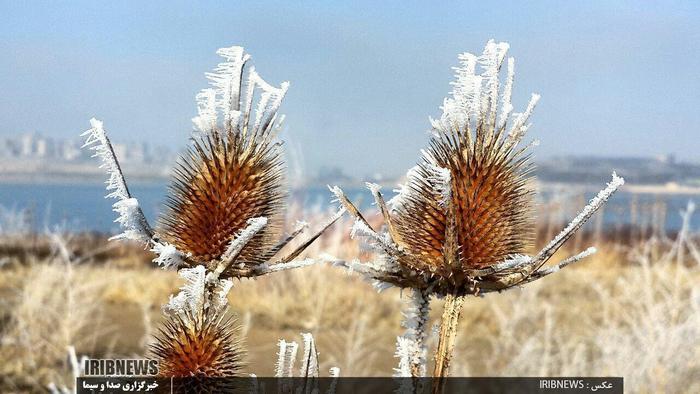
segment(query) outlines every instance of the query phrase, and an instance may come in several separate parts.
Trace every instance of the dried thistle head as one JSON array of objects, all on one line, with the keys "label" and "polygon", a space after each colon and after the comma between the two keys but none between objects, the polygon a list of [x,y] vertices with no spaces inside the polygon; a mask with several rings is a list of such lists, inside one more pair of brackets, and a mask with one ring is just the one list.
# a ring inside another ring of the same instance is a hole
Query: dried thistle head
[{"label": "dried thistle head", "polygon": [[159,364],[159,375],[165,377],[225,377],[242,376],[244,350],[236,334],[236,330],[232,319],[221,316],[212,316],[204,315],[183,317],[174,313],[161,326],[150,349],[153,357]]},{"label": "dried thistle head", "polygon": [[411,191],[400,196],[393,208],[394,226],[397,236],[397,244],[425,263],[438,269],[446,264],[445,256],[450,255],[452,260],[449,268],[456,276],[461,270],[478,269],[493,265],[512,255],[524,253],[532,238],[533,226],[532,206],[533,194],[529,181],[530,167],[527,154],[506,145],[499,135],[502,129],[494,133],[493,125],[479,123],[473,137],[467,128],[457,129],[449,133],[435,132],[420,164],[410,173],[406,187]]},{"label": "dried thistle head", "polygon": [[311,259],[295,261],[298,256],[344,213],[342,209],[296,247],[283,252],[284,248],[307,227],[301,224],[290,234],[280,238],[286,193],[281,142],[276,138],[284,118],[277,113],[289,85],[285,82],[276,88],[265,82],[248,63],[250,58],[241,47],[229,47],[216,52],[226,59],[208,76],[212,87],[197,94],[198,116],[193,119],[196,129],[191,147],[177,164],[165,209],[155,230],[148,223],[136,199],[131,195],[102,122],[92,118],[85,146],[90,147],[101,160],[109,177],[107,183],[108,196],[117,199],[113,206],[124,232],[115,238],[135,240],[147,244],[158,256],[153,260],[164,267],[176,267],[187,282],[181,292],[166,305],[170,315],[154,348],[154,353],[161,361],[162,372],[170,376],[223,376],[237,373],[241,355],[230,329],[230,322],[220,319],[227,303],[226,295],[232,284],[229,278],[252,277],[313,264]]},{"label": "dried thistle head", "polygon": [[[528,148],[535,143],[523,147],[518,146],[530,125],[528,121],[540,96],[534,93],[524,113],[512,114],[511,96],[514,77],[514,59],[507,60],[507,75],[502,90],[499,75],[508,47],[507,43],[496,43],[492,40],[488,42],[483,53],[479,56],[467,53],[460,55],[451,97],[445,99],[440,119],[431,119],[432,135],[429,146],[422,154],[421,162],[407,173],[407,181],[394,199],[385,204],[378,185],[368,184],[386,222],[387,234],[377,233],[338,188],[331,188],[341,203],[357,219],[352,234],[363,234],[380,254],[380,258],[371,264],[341,263],[365,274],[380,283],[416,288],[442,294],[459,294],[499,290],[534,280],[551,272],[541,267],[554,253],[609,197],[624,181],[613,173],[613,181],[579,215],[560,235],[535,256],[524,256],[534,233],[533,196]],[[592,248],[564,262],[564,266],[594,252]]]},{"label": "dried thistle head", "polygon": [[166,204],[167,208],[160,219],[158,231],[164,240],[192,257],[195,261],[206,262],[217,259],[223,255],[234,236],[248,226],[248,218],[267,217],[267,224],[240,250],[239,259],[247,263],[256,264],[262,263],[265,254],[279,239],[283,217],[283,203],[286,198],[282,154],[276,143],[267,138],[254,138],[230,127],[226,129],[215,128],[209,133],[195,137],[193,145],[177,165]]},{"label": "dried thistle head", "polygon": [[175,392],[204,393],[232,392],[236,389],[234,380],[217,378],[243,377],[244,353],[242,345],[236,335],[237,329],[231,319],[209,314],[197,315],[189,315],[173,314],[160,326],[159,331],[150,347],[150,357],[158,362],[158,376],[164,378],[173,378],[173,388]]},{"label": "dried thistle head", "polygon": [[207,378],[242,376],[244,350],[238,335],[238,329],[231,318],[226,316],[228,308],[227,294],[234,283],[229,279],[214,279],[202,264],[192,268],[182,268],[178,273],[185,281],[179,293],[171,299],[164,307],[165,320],[160,326],[150,347],[150,356],[158,362],[160,377],[187,378],[179,382],[187,388],[186,392],[217,392],[226,391],[222,384],[226,384],[226,380],[206,379]]},{"label": "dried thistle head", "polygon": [[[193,144],[177,163],[166,204],[167,208],[159,220],[158,235],[197,262],[207,262],[221,258],[233,238],[247,227],[249,218],[266,217],[267,223],[239,251],[237,259],[246,263],[257,264],[264,262],[264,255],[279,239],[283,214],[283,203],[285,196],[283,155],[275,135],[279,126],[277,111],[289,84],[283,83],[280,88],[274,88],[263,81],[254,70],[250,70],[246,82],[242,78],[246,64],[250,57],[239,47],[218,50],[227,61],[219,65],[215,74],[207,74],[217,89],[206,89],[198,95],[199,115],[194,121],[199,131],[193,138]],[[252,102],[256,89],[262,89],[262,96],[254,116]],[[221,111],[225,116],[216,116]]]},{"label": "dried thistle head", "polygon": [[116,237],[146,243],[157,256],[154,261],[166,267],[193,267],[202,263],[218,277],[250,277],[310,264],[314,261],[291,262],[341,216],[340,211],[295,248],[281,255],[282,249],[303,232],[305,226],[298,227],[290,234],[281,238],[286,192],[283,153],[277,135],[284,118],[277,113],[288,88],[287,81],[277,87],[271,86],[260,77],[252,66],[246,66],[251,57],[240,47],[229,47],[216,52],[226,59],[211,73],[206,73],[213,86],[197,94],[198,116],[193,119],[196,130],[191,146],[177,163],[169,190],[165,209],[155,230],[149,225],[136,199],[130,193],[102,122],[91,119],[92,128],[84,133],[87,137],[86,143],[102,161],[109,176],[107,184],[108,196],[119,200],[112,205],[125,232]]}]

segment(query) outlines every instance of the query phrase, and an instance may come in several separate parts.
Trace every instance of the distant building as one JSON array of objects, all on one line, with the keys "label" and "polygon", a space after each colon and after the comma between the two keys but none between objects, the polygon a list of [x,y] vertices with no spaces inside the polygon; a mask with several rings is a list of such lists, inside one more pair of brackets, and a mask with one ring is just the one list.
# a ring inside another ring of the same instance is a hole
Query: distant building
[{"label": "distant building", "polygon": [[35,138],[33,133],[26,133],[20,136],[20,155],[26,157],[31,157],[34,152],[34,138]]},{"label": "distant building", "polygon": [[[61,162],[74,162],[90,160],[92,151],[81,149],[82,143],[76,140],[56,139],[45,137],[35,132],[30,132],[11,137],[0,138],[0,161],[12,159],[55,160]],[[174,159],[173,152],[165,147],[158,147],[153,149],[146,143],[113,143],[115,154],[123,161],[135,164],[142,163],[163,163]]]}]

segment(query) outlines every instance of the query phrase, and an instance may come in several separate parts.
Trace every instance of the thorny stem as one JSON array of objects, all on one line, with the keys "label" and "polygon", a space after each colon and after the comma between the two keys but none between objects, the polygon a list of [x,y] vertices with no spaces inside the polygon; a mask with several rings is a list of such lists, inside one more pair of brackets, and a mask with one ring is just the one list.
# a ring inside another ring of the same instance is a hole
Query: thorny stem
[{"label": "thorny stem", "polygon": [[449,366],[455,345],[455,342],[459,319],[466,295],[448,294],[445,298],[444,310],[441,319],[441,323],[439,335],[438,345],[435,356],[435,364],[433,376],[436,380],[433,387],[433,394],[437,394],[442,393],[446,379],[449,373]]}]

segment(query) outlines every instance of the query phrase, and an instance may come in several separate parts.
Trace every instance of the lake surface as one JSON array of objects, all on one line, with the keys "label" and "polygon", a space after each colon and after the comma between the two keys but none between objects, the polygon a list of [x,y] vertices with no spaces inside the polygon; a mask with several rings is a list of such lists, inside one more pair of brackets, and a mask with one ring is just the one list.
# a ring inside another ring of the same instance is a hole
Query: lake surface
[{"label": "lake surface", "polygon": [[[112,211],[111,205],[115,200],[104,198],[105,190],[101,184],[0,184],[0,227],[3,223],[3,216],[7,217],[9,212],[27,211],[33,229],[40,231],[47,229],[61,228],[73,231],[96,231],[108,233],[118,233],[118,227],[114,222],[115,215]],[[650,213],[644,213],[655,203],[664,203],[666,208],[665,228],[670,231],[676,230],[682,225],[678,212],[686,207],[688,200],[699,196],[664,194],[633,194],[621,192],[614,196],[605,208],[603,221],[605,225],[622,225],[632,222],[631,206],[636,204],[641,217],[636,218],[637,223],[651,220]],[[146,215],[153,225],[168,191],[166,183],[152,184],[136,184],[129,184],[131,192],[139,201]],[[305,208],[319,210],[331,209],[331,195],[327,188],[318,186],[295,190],[291,195],[290,200],[303,204]],[[564,198],[560,195],[557,196],[563,208],[558,214],[563,220],[572,216],[576,210],[582,208],[582,203],[593,196],[593,192],[585,194],[585,198],[581,193]],[[366,189],[356,187],[345,189],[347,195],[363,209],[369,208],[373,198]],[[543,193],[540,203],[552,200],[552,193]],[[391,188],[385,187],[383,191],[387,199],[392,198]]]}]

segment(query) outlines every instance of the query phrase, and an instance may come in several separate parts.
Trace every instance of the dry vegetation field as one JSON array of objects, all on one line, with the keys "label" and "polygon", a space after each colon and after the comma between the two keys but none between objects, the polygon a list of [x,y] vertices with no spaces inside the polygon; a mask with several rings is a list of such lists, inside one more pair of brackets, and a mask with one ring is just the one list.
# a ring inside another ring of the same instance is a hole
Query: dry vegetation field
[{"label": "dry vegetation field", "polygon": [[[465,306],[452,374],[458,376],[624,376],[628,392],[700,392],[700,257],[695,245],[700,235],[690,230],[668,235],[653,226],[604,228],[595,222],[568,243],[561,255],[595,244],[600,252],[579,264],[523,288],[469,300]],[[70,384],[71,375],[67,359],[67,348],[74,345],[78,355],[107,358],[144,356],[152,333],[161,319],[160,307],[181,284],[176,273],[153,267],[149,253],[129,244],[108,242],[104,236],[85,234],[30,234],[9,232],[0,237],[0,390],[4,392],[43,391],[48,383]],[[388,376],[397,362],[393,357],[395,337],[402,332],[399,326],[402,297],[398,288],[378,293],[367,282],[338,268],[324,264],[237,283],[229,297],[248,351],[246,371],[265,377],[273,373],[277,339],[298,340],[300,332],[312,332],[316,338],[322,367],[340,366],[342,376]],[[348,237],[349,219],[338,223],[304,254],[315,257],[325,253],[340,258],[372,258]],[[544,240],[557,228],[555,210],[545,209],[550,214],[541,216],[537,239]],[[439,317],[440,300],[434,300],[432,319]],[[304,214],[313,224],[320,212]],[[291,216],[302,216],[297,208]]]}]

